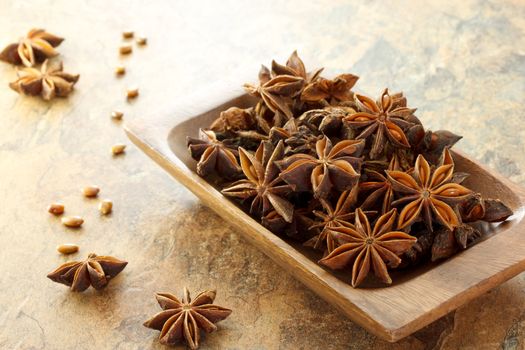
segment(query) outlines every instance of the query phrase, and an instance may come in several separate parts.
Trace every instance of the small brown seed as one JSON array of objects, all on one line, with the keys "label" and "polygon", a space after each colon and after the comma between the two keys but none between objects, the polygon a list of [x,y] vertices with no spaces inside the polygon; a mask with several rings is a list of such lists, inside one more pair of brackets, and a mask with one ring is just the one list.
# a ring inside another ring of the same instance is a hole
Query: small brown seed
[{"label": "small brown seed", "polygon": [[104,215],[105,215],[109,214],[112,210],[112,205],[113,207],[112,201],[108,199],[104,199],[99,205],[99,211]]},{"label": "small brown seed", "polygon": [[62,254],[71,254],[76,252],[79,250],[79,246],[74,244],[63,244],[58,246],[57,247],[57,251]]},{"label": "small brown seed", "polygon": [[127,91],[127,99],[134,99],[139,96],[139,91],[138,87],[129,87]]},{"label": "small brown seed", "polygon": [[115,67],[115,74],[120,75],[124,75],[126,73],[126,69],[125,66],[121,65],[119,65]]},{"label": "small brown seed", "polygon": [[120,54],[125,55],[132,53],[132,46],[130,45],[122,45],[119,50],[120,52]]},{"label": "small brown seed", "polygon": [[100,190],[100,188],[94,185],[90,185],[83,188],[82,191],[85,197],[96,197],[98,194]]},{"label": "small brown seed", "polygon": [[125,39],[129,39],[134,37],[134,32],[132,31],[125,31],[122,33],[122,37]]},{"label": "small brown seed", "polygon": [[81,226],[83,224],[84,220],[79,216],[66,216],[68,217],[63,217],[61,220],[64,225],[68,227],[77,228]]},{"label": "small brown seed", "polygon": [[138,37],[136,40],[137,44],[141,46],[143,46],[147,44],[147,38],[145,37]]},{"label": "small brown seed", "polygon": [[118,155],[124,153],[126,146],[125,144],[116,144],[112,146],[111,151],[113,155]]},{"label": "small brown seed", "polygon": [[114,110],[111,114],[111,118],[119,120],[122,119],[122,118],[124,114],[123,112],[118,110]]},{"label": "small brown seed", "polygon": [[48,208],[48,212],[55,215],[60,215],[64,213],[64,209],[65,209],[64,205],[60,203],[51,203]]}]

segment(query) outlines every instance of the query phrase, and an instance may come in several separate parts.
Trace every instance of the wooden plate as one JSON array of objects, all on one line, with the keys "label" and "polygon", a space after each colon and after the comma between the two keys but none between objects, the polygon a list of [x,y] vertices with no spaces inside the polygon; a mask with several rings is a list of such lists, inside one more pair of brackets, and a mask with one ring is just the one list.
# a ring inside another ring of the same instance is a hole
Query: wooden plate
[{"label": "wooden plate", "polygon": [[453,153],[456,164],[456,170],[471,173],[465,184],[489,198],[500,198],[516,212],[507,222],[497,225],[487,225],[486,229],[490,232],[489,238],[439,264],[429,264],[405,274],[393,276],[394,284],[388,287],[354,289],[348,283],[348,277],[343,274],[336,275],[316,264],[319,257],[309,249],[285,240],[267,230],[195,173],[196,162],[190,157],[186,147],[186,136],[196,136],[200,127],[206,127],[224,110],[231,106],[248,107],[254,105],[254,99],[238,90],[222,89],[215,94],[207,93],[177,104],[163,112],[133,122],[126,126],[126,131],[130,139],[149,156],[227,221],[236,226],[244,238],[260,249],[275,262],[354,321],[372,333],[388,341],[394,342],[414,332],[525,270],[525,256],[524,213],[525,191],[500,175],[489,170],[458,152]]}]

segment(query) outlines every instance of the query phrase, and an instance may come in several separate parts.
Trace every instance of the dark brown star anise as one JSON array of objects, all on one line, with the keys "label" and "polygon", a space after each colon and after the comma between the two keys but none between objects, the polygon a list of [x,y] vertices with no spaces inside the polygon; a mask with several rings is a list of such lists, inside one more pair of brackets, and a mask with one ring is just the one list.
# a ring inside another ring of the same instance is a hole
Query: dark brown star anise
[{"label": "dark brown star anise", "polygon": [[199,348],[200,332],[202,330],[209,334],[217,329],[216,323],[227,318],[232,312],[232,310],[213,304],[216,294],[215,290],[209,290],[199,293],[192,301],[188,289],[184,287],[184,296],[179,300],[175,295],[168,293],[156,293],[156,298],[160,306],[163,310],[144,323],[145,328],[146,327],[161,331],[159,338],[161,343],[167,345],[175,345],[184,340],[190,349],[195,349]]},{"label": "dark brown star anise", "polygon": [[296,186],[296,191],[306,191],[311,190],[316,198],[324,198],[330,194],[332,190],[343,191],[351,189],[359,179],[359,170],[361,161],[359,157],[363,151],[364,143],[362,140],[343,140],[332,146],[330,139],[325,136],[316,143],[316,157],[306,154],[295,154],[277,163],[282,170],[280,177],[289,184]]},{"label": "dark brown star anise", "polygon": [[433,171],[428,163],[422,155],[418,155],[412,174],[399,171],[387,171],[388,177],[395,192],[402,196],[391,204],[395,206],[406,203],[399,215],[398,227],[403,230],[421,217],[427,225],[428,229],[432,231],[432,218],[451,231],[461,222],[452,206],[456,205],[467,199],[471,195],[471,191],[463,186],[449,181],[453,178],[454,168],[454,162],[447,148],[445,149],[439,166]]},{"label": "dark brown star anise", "polygon": [[382,154],[386,140],[396,147],[405,148],[409,148],[410,145],[404,130],[413,124],[406,119],[414,113],[415,109],[399,106],[399,102],[396,103],[386,88],[377,102],[368,97],[362,95],[356,94],[355,99],[359,112],[347,116],[345,120],[351,128],[362,130],[356,138],[359,139],[366,139],[374,135],[369,155],[371,159],[376,159]]},{"label": "dark brown star anise", "polygon": [[[394,198],[394,192],[391,184],[386,175],[374,170],[365,168],[364,171],[367,176],[367,181],[363,181],[359,183],[359,187],[360,191],[368,194],[360,207],[365,210],[371,209],[380,205],[381,211],[381,215],[391,210],[391,205]],[[397,157],[394,154],[387,169],[389,171],[399,170],[399,165]]]},{"label": "dark brown star anise", "polygon": [[79,75],[70,74],[63,71],[62,62],[53,64],[46,59],[39,70],[32,67],[24,67],[16,71],[19,79],[9,84],[10,88],[19,93],[34,96],[40,96],[45,100],[49,101],[55,97],[65,97],[71,93],[75,84],[79,80]]},{"label": "dark brown star anise", "polygon": [[26,37],[22,38],[19,42],[8,45],[0,54],[0,60],[17,65],[23,64],[28,67],[30,67],[38,63],[42,62],[48,58],[58,55],[58,53],[54,48],[60,45],[64,39],[49,33],[42,29],[33,29],[28,32]]},{"label": "dark brown star anise", "polygon": [[284,153],[284,145],[281,140],[275,147],[269,142],[262,142],[256,152],[253,154],[239,147],[239,153],[242,171],[247,178],[235,182],[221,191],[224,195],[239,198],[245,200],[251,199],[250,213],[262,216],[273,209],[289,223],[293,221],[294,206],[284,197],[294,190],[294,185],[285,184],[279,176],[279,170],[275,162],[281,159]]},{"label": "dark brown star anise", "polygon": [[208,175],[214,172],[228,179],[234,178],[240,173],[241,169],[236,157],[238,153],[238,151],[218,140],[215,131],[209,130],[199,129],[199,139],[187,137],[187,146],[192,157],[196,160],[198,160],[197,167],[197,173],[202,176]]},{"label": "dark brown star anise", "polygon": [[401,262],[400,255],[408,251],[417,240],[416,238],[400,231],[392,231],[396,218],[396,208],[378,218],[372,230],[367,217],[359,207],[355,214],[355,227],[336,227],[332,229],[333,235],[339,246],[328,255],[319,261],[319,263],[332,269],[341,269],[352,264],[352,286],[357,287],[365,279],[371,268],[377,277],[387,284],[391,285],[392,281],[388,273],[388,267],[397,267]]},{"label": "dark brown star anise", "polygon": [[85,261],[78,262],[76,261],[65,263],[47,275],[52,281],[66,285],[70,287],[71,291],[76,292],[84,292],[90,285],[99,290],[105,287],[109,281],[121,272],[126,266],[128,262],[109,256],[101,256],[91,253]]},{"label": "dark brown star anise", "polygon": [[342,106],[333,107],[333,105],[322,109],[316,109],[310,110],[302,114],[298,119],[302,122],[313,126],[310,128],[315,128],[327,135],[338,134],[340,131],[342,124],[342,120],[347,116],[356,112],[353,108]]},{"label": "dark brown star anise", "polygon": [[351,90],[359,78],[352,74],[341,74],[331,80],[330,79],[320,78],[306,86],[301,94],[301,100],[308,102],[318,102],[323,101],[334,104],[331,101],[335,101],[339,102],[352,100],[354,95]]}]

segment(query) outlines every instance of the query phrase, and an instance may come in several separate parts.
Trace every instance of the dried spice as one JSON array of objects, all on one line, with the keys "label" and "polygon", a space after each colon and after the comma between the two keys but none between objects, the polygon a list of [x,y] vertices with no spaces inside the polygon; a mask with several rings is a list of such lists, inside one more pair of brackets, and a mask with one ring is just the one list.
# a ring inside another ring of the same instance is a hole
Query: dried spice
[{"label": "dried spice", "polygon": [[40,70],[30,67],[24,67],[17,71],[18,79],[9,84],[10,88],[19,93],[34,96],[40,96],[45,100],[50,100],[56,97],[66,97],[73,91],[73,87],[79,79],[79,75],[75,75],[64,72],[62,62],[54,65],[47,60],[42,65]]},{"label": "dried spice", "polygon": [[91,286],[98,290],[103,289],[109,282],[113,278],[121,272],[126,266],[128,262],[109,256],[101,256],[91,253],[86,260],[79,262],[75,261],[66,263],[62,265],[47,275],[52,281],[63,284],[70,287],[71,291],[76,292],[82,292]]},{"label": "dried spice", "polygon": [[184,293],[181,299],[170,293],[156,293],[156,298],[160,306],[163,310],[144,323],[145,328],[146,327],[161,331],[159,338],[161,343],[167,345],[176,345],[181,342],[184,341],[190,349],[197,349],[199,345],[201,330],[209,334],[217,329],[216,323],[225,319],[231,314],[232,310],[213,304],[217,293],[213,290],[207,290],[199,293],[193,300],[187,288],[184,288]]},{"label": "dried spice", "polygon": [[323,68],[309,72],[295,50],[284,65],[272,61],[270,70],[264,64],[259,72],[259,84],[244,84],[246,91],[257,99],[249,106],[234,106],[220,113],[211,125],[201,131],[201,139],[187,139],[191,156],[198,161],[197,172],[204,176],[269,230],[288,239],[292,239],[318,251],[320,263],[335,270],[352,266],[352,285],[361,285],[371,268],[384,283],[391,283],[388,268],[405,268],[432,260],[443,259],[480,241],[491,229],[487,223],[504,221],[512,215],[512,210],[499,200],[486,198],[468,188],[468,173],[455,172],[452,155],[449,150],[462,137],[446,130],[426,130],[402,92],[391,93],[385,88],[378,100],[351,91],[359,78],[348,72],[332,78],[322,76]]},{"label": "dried spice", "polygon": [[58,55],[58,52],[54,49],[61,44],[64,39],[49,33],[42,29],[33,29],[28,32],[28,34],[17,43],[9,44],[0,54],[0,60],[16,65],[20,65],[22,64],[28,67],[32,67],[37,63],[41,63],[47,59]]}]

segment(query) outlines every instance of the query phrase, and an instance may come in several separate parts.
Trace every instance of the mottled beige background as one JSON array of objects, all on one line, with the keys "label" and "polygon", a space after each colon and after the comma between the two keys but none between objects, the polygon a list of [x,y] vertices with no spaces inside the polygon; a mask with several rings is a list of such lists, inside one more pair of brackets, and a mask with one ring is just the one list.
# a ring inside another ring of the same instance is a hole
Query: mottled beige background
[{"label": "mottled beige background", "polygon": [[[465,137],[457,147],[525,186],[525,111],[525,3],[521,1],[436,1],[425,5],[419,1],[272,1],[246,2],[118,1],[82,1],[0,0],[0,46],[8,43],[38,25],[67,38],[59,48],[67,70],[82,74],[75,93],[68,99],[45,103],[37,99],[20,97],[6,87],[15,76],[12,66],[0,64],[0,349],[132,349],[159,348],[156,334],[140,324],[159,310],[152,293],[159,290],[180,293],[184,284],[195,290],[212,286],[218,289],[217,303],[234,309],[232,316],[221,324],[218,332],[204,338],[203,349],[525,349],[525,280],[523,274],[396,345],[383,342],[347,320],[258,251],[240,239],[237,233],[132,145],[124,156],[113,159],[108,151],[113,143],[127,141],[121,123],[110,121],[109,114],[115,107],[125,110],[125,121],[150,114],[183,94],[192,93],[217,81],[235,78],[236,73],[251,68],[254,79],[260,63],[268,63],[274,57],[283,62],[296,47],[310,69],[320,62],[335,72],[350,71],[362,77],[357,87],[376,96],[384,86],[404,91],[424,122],[432,128],[447,128]],[[92,251],[129,260],[128,268],[102,293],[73,294],[44,276],[65,259],[54,251],[57,244],[73,241],[81,246],[81,252],[70,258],[82,258]],[[115,79],[112,69],[119,61],[120,31],[130,28],[149,37],[149,45],[123,60],[129,72],[123,79]],[[68,214],[80,214],[87,220],[81,231],[66,230],[45,208],[53,200],[65,201]],[[92,182],[102,187],[101,196],[114,200],[114,213],[108,217],[99,217],[96,200],[83,199],[79,188]],[[136,82],[142,94],[133,105],[125,103],[124,89]]]}]

